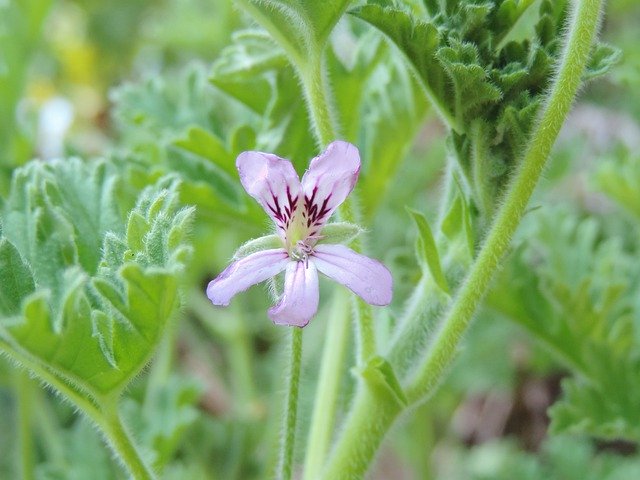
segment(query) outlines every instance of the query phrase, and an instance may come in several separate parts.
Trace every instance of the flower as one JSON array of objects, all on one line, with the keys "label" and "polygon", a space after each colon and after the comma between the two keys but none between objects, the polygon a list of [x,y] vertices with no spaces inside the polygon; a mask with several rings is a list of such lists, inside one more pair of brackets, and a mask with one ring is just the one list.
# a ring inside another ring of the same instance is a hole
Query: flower
[{"label": "flower", "polygon": [[326,233],[333,227],[332,231],[358,228],[348,224],[326,224],[327,220],[354,188],[360,169],[359,149],[345,141],[334,141],[320,156],[313,158],[301,181],[291,162],[272,154],[250,151],[241,153],[236,160],[241,182],[246,191],[255,198],[273,220],[277,230],[277,234],[249,242],[252,246],[240,250],[249,255],[236,254],[236,260],[207,286],[207,296],[214,305],[227,306],[233,296],[256,284],[285,271],[284,293],[276,305],[269,309],[269,316],[275,324],[304,327],[317,312],[319,300],[318,271],[347,287],[371,305],[388,305],[392,297],[392,278],[388,269],[378,261],[357,253],[343,245],[330,243],[337,236]]}]

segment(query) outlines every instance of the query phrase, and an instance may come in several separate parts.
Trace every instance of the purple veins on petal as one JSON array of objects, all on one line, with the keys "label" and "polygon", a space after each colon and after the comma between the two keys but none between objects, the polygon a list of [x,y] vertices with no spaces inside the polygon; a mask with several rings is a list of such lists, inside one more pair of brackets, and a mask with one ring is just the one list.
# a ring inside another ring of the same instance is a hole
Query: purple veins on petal
[{"label": "purple veins on petal", "polygon": [[343,203],[353,189],[358,178],[361,163],[358,149],[350,143],[342,141],[335,141],[328,146],[325,152],[311,160],[309,168],[302,178],[302,187],[305,197],[305,208],[311,217],[312,211],[318,225],[324,224],[338,206]]},{"label": "purple veins on petal", "polygon": [[301,189],[300,180],[291,162],[272,154],[249,151],[240,154],[236,160],[241,182],[246,191],[257,201],[280,228],[285,229],[296,207]]},{"label": "purple veins on petal", "polygon": [[291,261],[286,268],[284,293],[277,305],[268,310],[269,316],[275,324],[302,327],[307,325],[317,312],[319,300],[319,291],[317,270],[313,262]]},{"label": "purple veins on petal", "polygon": [[283,249],[270,249],[257,252],[232,263],[219,275],[207,285],[206,295],[214,305],[227,306],[234,295],[247,289],[251,286],[274,276],[284,270],[290,260],[287,252]]},{"label": "purple veins on petal", "polygon": [[369,257],[357,253],[343,245],[331,244],[322,244],[315,247],[312,259],[319,271],[330,278],[344,285],[362,298],[369,304],[382,306],[390,303],[392,298],[393,280],[390,272],[382,263]]}]

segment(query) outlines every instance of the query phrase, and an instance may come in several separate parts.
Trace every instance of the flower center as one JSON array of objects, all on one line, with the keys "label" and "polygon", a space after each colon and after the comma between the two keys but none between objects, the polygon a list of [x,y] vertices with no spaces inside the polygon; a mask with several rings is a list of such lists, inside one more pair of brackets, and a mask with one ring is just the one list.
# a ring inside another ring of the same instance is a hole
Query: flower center
[{"label": "flower center", "polygon": [[301,261],[306,263],[308,261],[308,257],[313,253],[313,247],[304,241],[299,240],[291,250],[290,248],[289,254],[290,258],[296,261]]}]

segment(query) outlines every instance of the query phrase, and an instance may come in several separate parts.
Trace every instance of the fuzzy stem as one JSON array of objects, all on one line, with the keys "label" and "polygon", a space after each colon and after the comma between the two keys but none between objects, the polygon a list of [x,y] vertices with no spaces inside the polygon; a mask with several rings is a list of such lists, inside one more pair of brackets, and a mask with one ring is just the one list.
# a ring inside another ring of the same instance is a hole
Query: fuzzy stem
[{"label": "fuzzy stem", "polygon": [[572,1],[573,7],[569,32],[560,63],[559,70],[525,154],[505,196],[482,248],[434,338],[432,347],[407,390],[408,402],[418,401],[429,396],[440,381],[442,376],[455,356],[460,339],[467,328],[497,269],[525,212],[529,200],[541,175],[553,145],[575,98],[597,29],[603,0]]},{"label": "fuzzy stem", "polygon": [[364,477],[384,435],[389,429],[402,409],[396,403],[385,401],[365,388],[360,388],[352,408],[351,413],[346,422],[338,444],[334,447],[332,456],[320,478],[324,480],[358,480]]},{"label": "fuzzy stem", "polygon": [[338,393],[344,370],[343,364],[345,357],[349,334],[349,323],[346,294],[342,291],[338,291],[335,297],[329,322],[326,328],[326,335],[317,387],[316,396],[308,439],[304,467],[304,480],[311,480],[319,473],[328,450],[335,421],[335,417],[338,400]]},{"label": "fuzzy stem", "polygon": [[296,66],[300,78],[302,82],[303,91],[307,104],[309,115],[314,131],[314,135],[320,148],[323,149],[331,142],[337,138],[336,117],[332,109],[330,87],[323,61],[323,56],[320,50],[310,53],[309,61]]},{"label": "fuzzy stem", "polygon": [[101,428],[108,443],[117,454],[120,460],[128,470],[133,478],[137,480],[153,480],[157,477],[144,461],[140,452],[132,440],[123,423],[117,407],[117,403],[109,404],[102,409],[100,415],[93,419]]},{"label": "fuzzy stem", "polygon": [[[523,159],[511,183],[500,209],[478,256],[434,338],[432,346],[406,391],[409,404],[424,400],[431,394],[440,381],[454,357],[460,340],[467,327],[495,272],[525,211],[528,201],[539,179],[551,149],[577,92],[597,29],[603,0],[574,0],[568,32],[557,74],[536,127],[533,132]],[[345,430],[335,446],[336,455],[331,459],[322,478],[329,480],[363,478],[386,432],[392,423],[394,416],[390,405],[386,403],[367,405],[356,402],[350,413]],[[365,420],[375,418],[374,413],[381,418],[392,420],[383,422],[385,427],[372,430]]]},{"label": "fuzzy stem", "polygon": [[278,480],[290,480],[292,477],[293,453],[294,454],[297,412],[302,351],[302,328],[292,327],[291,332],[291,354],[289,378],[285,410],[283,420],[283,430],[281,442],[280,457],[278,472]]}]

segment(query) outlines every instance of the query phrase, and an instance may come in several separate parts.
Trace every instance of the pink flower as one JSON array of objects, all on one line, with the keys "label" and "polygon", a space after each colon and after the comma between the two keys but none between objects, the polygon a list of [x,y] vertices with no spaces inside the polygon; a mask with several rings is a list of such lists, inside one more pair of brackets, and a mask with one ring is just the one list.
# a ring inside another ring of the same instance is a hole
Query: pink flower
[{"label": "pink flower", "polygon": [[378,261],[357,253],[343,245],[330,243],[346,235],[335,233],[359,228],[349,224],[326,224],[327,220],[354,188],[360,169],[359,149],[345,141],[335,141],[319,156],[313,159],[301,182],[291,163],[272,154],[251,151],[240,154],[236,162],[242,184],[247,192],[256,199],[273,220],[277,228],[277,234],[251,241],[236,254],[236,260],[207,286],[207,296],[214,305],[227,306],[234,295],[285,270],[284,293],[276,305],[269,309],[269,316],[275,324],[305,327],[317,312],[319,300],[318,271],[347,287],[371,305],[388,305],[392,297],[392,278],[388,269]]}]

